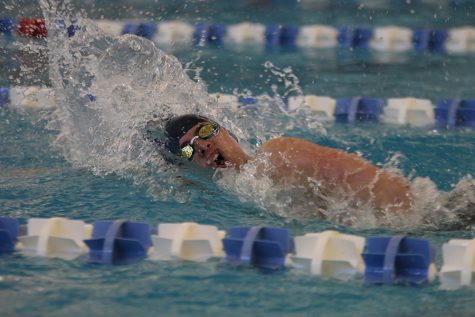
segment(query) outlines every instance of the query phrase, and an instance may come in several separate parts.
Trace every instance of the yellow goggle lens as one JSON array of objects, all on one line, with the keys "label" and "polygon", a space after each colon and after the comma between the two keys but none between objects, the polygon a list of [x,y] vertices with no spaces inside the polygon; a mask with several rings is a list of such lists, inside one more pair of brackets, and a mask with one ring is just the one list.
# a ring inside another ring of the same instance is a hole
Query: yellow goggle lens
[{"label": "yellow goggle lens", "polygon": [[184,146],[186,147],[181,148],[180,155],[185,158],[190,159],[193,155],[194,150],[193,149],[191,145]]},{"label": "yellow goggle lens", "polygon": [[209,123],[201,127],[198,132],[198,136],[202,139],[207,139],[209,138],[216,133],[216,129],[214,125]]}]

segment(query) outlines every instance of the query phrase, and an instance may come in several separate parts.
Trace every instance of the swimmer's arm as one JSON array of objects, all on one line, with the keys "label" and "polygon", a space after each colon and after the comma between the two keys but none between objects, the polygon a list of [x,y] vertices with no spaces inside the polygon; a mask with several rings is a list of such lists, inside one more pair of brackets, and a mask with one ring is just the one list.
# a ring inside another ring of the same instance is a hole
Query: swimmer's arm
[{"label": "swimmer's arm", "polygon": [[308,183],[310,178],[319,182],[324,191],[330,191],[337,190],[352,194],[364,201],[371,201],[378,210],[387,208],[390,212],[398,210],[410,211],[412,199],[409,188],[409,183],[406,179],[389,173],[376,167],[368,161],[356,155],[347,153],[337,149],[320,146],[302,139],[281,137],[274,139],[263,144],[261,151],[270,154],[274,168],[273,178],[284,184],[289,176],[292,181],[301,184]]}]

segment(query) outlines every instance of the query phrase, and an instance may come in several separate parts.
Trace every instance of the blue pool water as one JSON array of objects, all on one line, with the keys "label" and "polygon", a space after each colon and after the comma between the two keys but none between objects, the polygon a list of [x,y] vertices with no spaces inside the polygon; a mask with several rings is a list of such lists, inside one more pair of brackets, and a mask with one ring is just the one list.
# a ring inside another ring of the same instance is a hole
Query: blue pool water
[{"label": "blue pool water", "polygon": [[[444,217],[399,227],[383,228],[364,222],[353,228],[317,219],[294,217],[291,206],[278,211],[230,191],[212,180],[208,171],[195,172],[188,165],[176,170],[166,170],[147,149],[147,145],[127,141],[128,126],[140,126],[154,105],[163,105],[157,98],[154,102],[144,97],[143,112],[120,108],[114,116],[103,114],[95,129],[96,116],[72,103],[61,108],[75,118],[58,117],[51,111],[0,109],[0,215],[19,218],[24,224],[28,218],[60,216],[92,222],[101,219],[131,219],[151,223],[193,221],[226,229],[238,225],[265,225],[289,228],[293,235],[332,229],[364,236],[391,234],[405,234],[428,239],[437,245],[436,264],[442,266],[441,245],[451,239],[473,238],[472,226],[449,226]],[[218,315],[235,316],[415,316],[474,316],[475,307],[473,286],[451,291],[440,290],[437,282],[421,287],[365,285],[360,278],[346,282],[323,279],[290,270],[275,272],[232,268],[215,260],[205,263],[143,261],[127,266],[104,266],[89,264],[85,257],[72,261],[25,256],[16,253],[0,256],[0,312],[2,316],[214,316]],[[387,54],[333,49],[325,50],[277,50],[265,52],[235,48],[196,48],[173,52],[192,78],[197,72],[209,92],[264,94],[285,94],[290,90],[284,84],[291,81],[291,88],[300,87],[302,93],[333,96],[416,97],[435,99],[444,97],[475,98],[472,71],[475,67],[475,56],[420,53]],[[320,144],[360,153],[375,164],[398,168],[410,178],[426,178],[425,189],[436,186],[440,195],[456,191],[462,195],[453,204],[473,203],[466,212],[474,212],[472,176],[475,172],[475,132],[471,130],[443,130],[372,124],[311,126],[298,118],[260,114],[248,126],[268,137],[279,134],[303,137]],[[325,6],[323,1],[296,3],[246,1],[236,4],[220,1],[200,2],[167,1],[161,4],[139,1],[75,3],[75,7],[83,7],[90,18],[133,18],[159,21],[178,18],[191,22],[199,21],[280,23],[343,25],[350,24],[454,27],[469,24],[475,14],[473,5],[455,6],[418,3],[403,6],[398,0],[383,8],[342,5]],[[2,65],[7,71],[0,75],[1,86],[42,85],[61,87],[56,70],[48,67],[45,47],[9,47],[3,48]],[[5,5],[5,15],[21,17],[43,12],[38,4],[26,2]],[[200,89],[180,81],[176,91],[192,90],[199,102],[205,100]],[[109,108],[108,82],[101,82],[95,91]],[[107,137],[114,126],[116,144],[101,149],[101,136]],[[75,86],[57,92],[73,99]],[[54,43],[55,55],[65,54],[64,47]],[[97,44],[78,41],[80,47],[92,48]],[[140,156],[128,146],[140,144]],[[282,76],[285,67],[292,67],[291,75]],[[243,133],[252,148],[253,135]],[[95,132],[93,141],[87,138],[90,127]],[[165,101],[170,102],[169,91],[163,88]],[[121,98],[134,97],[134,93],[126,92]],[[294,128],[286,123],[304,122]],[[66,64],[66,70],[76,70],[72,64]],[[68,141],[57,137],[60,132]],[[269,61],[274,67],[264,66]]]}]

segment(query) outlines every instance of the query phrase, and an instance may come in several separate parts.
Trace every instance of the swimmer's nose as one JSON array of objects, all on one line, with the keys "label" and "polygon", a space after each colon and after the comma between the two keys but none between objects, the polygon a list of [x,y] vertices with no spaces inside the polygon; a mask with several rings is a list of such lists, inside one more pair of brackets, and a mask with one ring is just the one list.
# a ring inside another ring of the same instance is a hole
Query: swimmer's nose
[{"label": "swimmer's nose", "polygon": [[201,153],[202,153],[211,147],[211,143],[209,141],[201,139],[198,139],[194,141],[193,145],[195,149]]}]

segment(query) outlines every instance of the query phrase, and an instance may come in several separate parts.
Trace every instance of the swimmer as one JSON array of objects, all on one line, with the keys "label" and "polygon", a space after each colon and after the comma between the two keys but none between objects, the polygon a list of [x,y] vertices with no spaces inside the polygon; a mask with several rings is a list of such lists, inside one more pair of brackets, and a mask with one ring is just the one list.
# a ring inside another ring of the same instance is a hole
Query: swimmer
[{"label": "swimmer", "polygon": [[320,193],[326,195],[354,197],[364,204],[369,204],[379,213],[408,213],[411,209],[413,199],[409,188],[410,182],[403,178],[378,168],[366,160],[354,154],[350,154],[338,149],[322,146],[299,138],[287,137],[278,137],[263,143],[253,156],[248,155],[240,146],[236,137],[229,131],[217,123],[203,116],[189,114],[175,117],[167,121],[165,128],[166,138],[165,147],[172,153],[190,161],[201,167],[214,169],[223,168],[233,168],[239,171],[256,158],[265,156],[267,160],[266,165],[262,164],[258,170],[260,174],[268,176],[277,185],[301,189],[305,195],[312,193],[312,189],[318,183]]}]

